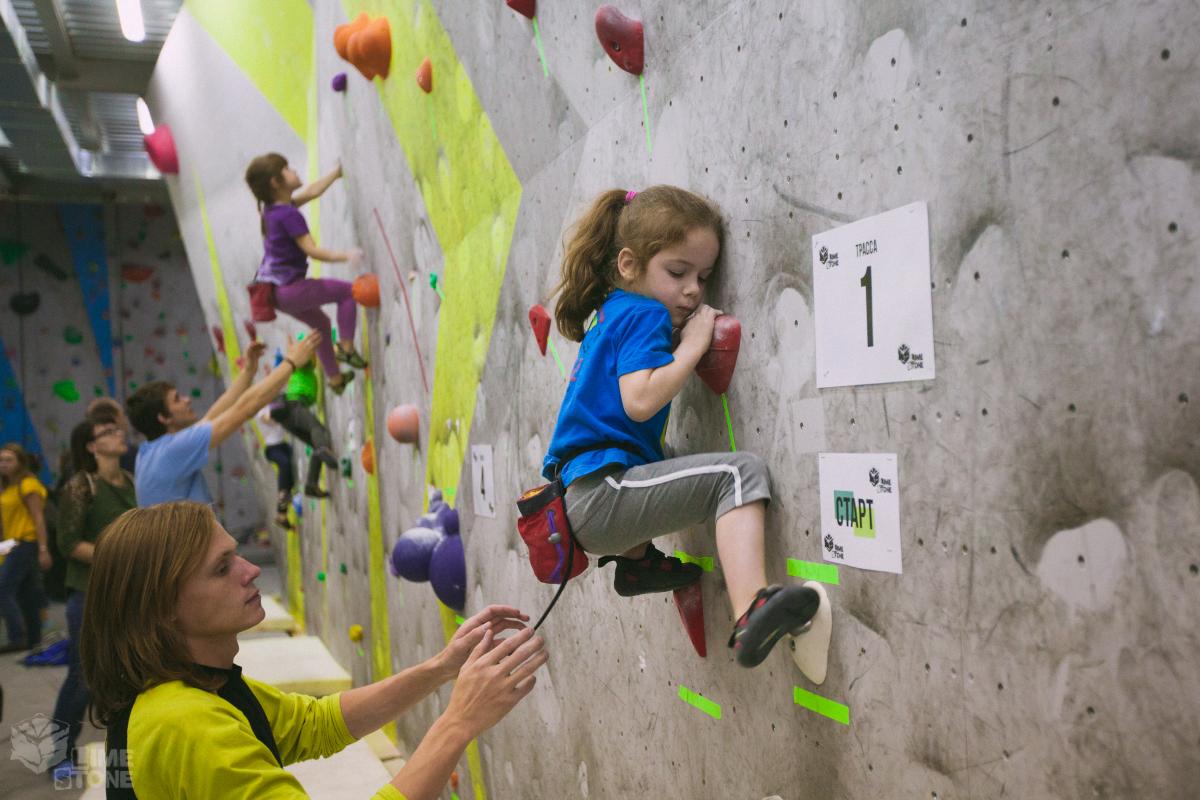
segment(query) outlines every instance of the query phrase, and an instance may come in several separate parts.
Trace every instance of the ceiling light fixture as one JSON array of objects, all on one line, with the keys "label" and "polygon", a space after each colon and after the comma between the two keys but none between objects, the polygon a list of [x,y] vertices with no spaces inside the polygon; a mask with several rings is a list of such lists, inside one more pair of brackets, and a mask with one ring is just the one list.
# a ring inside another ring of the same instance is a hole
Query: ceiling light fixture
[{"label": "ceiling light fixture", "polygon": [[145,135],[149,135],[153,133],[156,127],[148,107],[143,98],[138,97],[136,101],[136,108],[138,121],[141,132]]},{"label": "ceiling light fixture", "polygon": [[132,42],[142,42],[145,38],[145,28],[141,5],[141,0],[115,0],[122,33],[126,39]]}]

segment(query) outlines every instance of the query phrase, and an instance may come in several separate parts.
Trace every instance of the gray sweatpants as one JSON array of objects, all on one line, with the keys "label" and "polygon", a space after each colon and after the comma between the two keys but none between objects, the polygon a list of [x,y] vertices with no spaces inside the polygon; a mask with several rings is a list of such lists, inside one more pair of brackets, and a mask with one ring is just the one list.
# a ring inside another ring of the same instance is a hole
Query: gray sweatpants
[{"label": "gray sweatpants", "polygon": [[620,465],[602,469],[573,481],[567,489],[566,504],[568,518],[577,540],[587,552],[597,554],[618,554],[657,537],[718,518],[733,509],[758,500],[770,500],[769,474],[765,462],[754,453],[732,452],[689,455],[626,469]]}]

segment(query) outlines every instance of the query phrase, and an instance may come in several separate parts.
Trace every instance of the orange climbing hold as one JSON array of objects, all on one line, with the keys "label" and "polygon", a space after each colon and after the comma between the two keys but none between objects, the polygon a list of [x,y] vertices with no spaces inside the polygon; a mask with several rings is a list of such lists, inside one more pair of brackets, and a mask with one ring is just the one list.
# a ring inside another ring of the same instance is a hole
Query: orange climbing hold
[{"label": "orange climbing hold", "polygon": [[358,276],[352,284],[352,296],[359,305],[370,308],[378,308],[380,304],[380,289],[377,275],[369,273]]},{"label": "orange climbing hold", "polygon": [[386,17],[381,17],[371,20],[364,11],[351,22],[337,27],[334,33],[334,45],[340,57],[352,64],[364,77],[370,80],[377,76],[386,78],[389,72],[392,52],[390,23]]},{"label": "orange climbing hold", "polygon": [[425,93],[431,93],[433,88],[432,67],[431,59],[427,56],[421,64],[416,73],[416,82]]},{"label": "orange climbing hold", "polygon": [[360,460],[363,467],[366,472],[371,475],[375,475],[375,457],[373,439],[368,439],[362,446],[360,454]]},{"label": "orange climbing hold", "polygon": [[416,443],[419,438],[420,422],[419,413],[416,407],[410,403],[393,408],[388,414],[386,420],[386,425],[389,435],[398,442],[405,443]]},{"label": "orange climbing hold", "polygon": [[121,265],[121,279],[129,283],[141,283],[150,279],[154,275],[155,267],[131,263],[126,263]]},{"label": "orange climbing hold", "polygon": [[349,60],[349,54],[348,45],[350,37],[366,28],[370,21],[369,16],[366,12],[361,12],[353,21],[336,27],[333,36],[335,50],[343,60]]}]

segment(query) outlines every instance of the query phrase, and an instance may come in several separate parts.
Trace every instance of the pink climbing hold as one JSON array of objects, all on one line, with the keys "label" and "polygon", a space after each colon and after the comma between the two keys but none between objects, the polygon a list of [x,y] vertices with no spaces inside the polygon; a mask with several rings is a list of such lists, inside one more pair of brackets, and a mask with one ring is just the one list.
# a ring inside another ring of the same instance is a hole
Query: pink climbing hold
[{"label": "pink climbing hold", "polygon": [[597,35],[604,50],[617,66],[633,75],[641,75],[644,68],[644,32],[642,22],[626,16],[614,6],[604,5],[599,8],[595,17],[595,26]]},{"label": "pink climbing hold", "polygon": [[153,132],[144,136],[144,146],[152,163],[162,174],[179,174],[178,156],[172,134],[168,125],[164,123],[157,126]]},{"label": "pink climbing hold", "polygon": [[511,8],[529,19],[533,19],[536,14],[536,0],[506,0],[506,4]]},{"label": "pink climbing hold", "polygon": [[410,403],[393,408],[386,417],[386,427],[389,434],[397,441],[403,443],[416,443],[419,439],[420,422],[419,413],[416,407]]},{"label": "pink climbing hold", "polygon": [[211,331],[217,347],[217,352],[221,354],[225,354],[225,342],[224,331],[219,325],[213,324],[211,327]]},{"label": "pink climbing hold", "polygon": [[257,329],[255,323],[249,319],[244,322],[244,327],[251,341],[257,341]]},{"label": "pink climbing hold", "polygon": [[528,314],[529,320],[532,328],[540,351],[543,356],[546,354],[548,338],[551,327],[551,320],[550,316],[544,307],[539,304],[536,304],[530,308]]},{"label": "pink climbing hold", "polygon": [[704,354],[696,365],[695,371],[708,387],[716,394],[720,395],[725,393],[731,381],[740,348],[741,330],[740,321],[729,315],[720,315],[715,321],[710,349]]}]

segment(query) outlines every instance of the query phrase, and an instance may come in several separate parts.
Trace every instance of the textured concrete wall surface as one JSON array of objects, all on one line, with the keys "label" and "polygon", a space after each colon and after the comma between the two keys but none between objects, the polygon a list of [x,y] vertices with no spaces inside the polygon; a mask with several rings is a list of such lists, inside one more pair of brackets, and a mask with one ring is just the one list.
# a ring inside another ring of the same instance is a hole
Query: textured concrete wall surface
[{"label": "textured concrete wall surface", "polygon": [[[817,452],[894,452],[900,457],[903,575],[844,568],[829,591],[835,616],[829,675],[820,687],[805,681],[781,646],[758,670],[740,670],[723,646],[731,625],[720,567],[704,577],[709,657],[693,654],[669,597],[617,598],[605,573],[589,572],[571,586],[544,629],[552,656],[536,690],[460,765],[460,796],[781,798],[1192,797],[1200,777],[1200,640],[1193,613],[1200,600],[1200,427],[1196,415],[1200,286],[1196,279],[1200,149],[1200,13],[1184,0],[1121,3],[631,2],[620,7],[646,24],[645,114],[638,79],[615,68],[596,41],[593,5],[573,0],[539,4],[544,74],[532,24],[499,1],[187,2],[159,62],[148,101],[174,132],[182,173],[167,179],[204,311],[232,346],[245,348],[246,284],[262,256],[256,212],[241,175],[254,154],[279,150],[309,179],[341,160],[347,177],[304,211],[322,246],[363,248],[382,286],[382,307],[360,312],[358,342],[373,364],[340,398],[326,393],[322,410],[350,473],[328,475],[331,500],[306,504],[298,533],[278,536],[293,607],[362,683],[436,653],[453,623],[426,585],[396,582],[383,566],[391,542],[423,512],[429,487],[449,493],[462,513],[468,572],[467,612],[499,600],[537,613],[553,591],[532,578],[515,525],[514,497],[535,483],[565,385],[552,359],[537,352],[525,313],[552,291],[567,227],[598,190],[674,183],[708,194],[726,213],[727,244],[711,301],[743,321],[742,351],[729,396],[737,445],[768,460],[776,494],[768,515],[768,575],[785,581],[787,558],[821,562]],[[936,381],[816,390],[811,236],[914,201],[929,203]],[[332,30],[364,10],[391,20],[391,76],[368,82],[333,51]],[[721,403],[695,380],[676,399],[667,438],[680,453],[728,448]],[[492,445],[497,518],[475,515],[468,445]],[[422,409],[421,444],[401,446],[387,438],[382,416],[399,402]],[[398,722],[398,736],[412,748],[449,696],[445,689]],[[711,526],[667,536],[660,547],[715,557]],[[847,726],[793,703],[795,686],[849,707]],[[259,334],[278,347],[300,327],[283,316]],[[682,686],[721,706],[718,720],[679,699]],[[424,57],[433,61],[434,91],[421,93],[413,76]],[[251,471],[266,504],[271,474],[259,458]],[[377,474],[364,474],[357,455],[373,439]],[[361,648],[345,636],[352,623],[368,631]],[[576,347],[551,334],[568,367]],[[337,72],[350,75],[344,95],[329,88]],[[320,274],[353,277],[336,263]]]},{"label": "textured concrete wall surface", "polygon": [[[169,379],[202,410],[225,389],[215,365],[212,338],[200,304],[171,209],[159,205],[8,202],[0,205],[0,335],[10,374],[0,379],[0,442],[17,441],[44,454],[47,475],[57,473],[60,457],[69,450],[71,428],[83,419],[86,406],[94,397],[111,396],[123,402],[142,382]],[[232,531],[259,529],[264,513],[247,475],[245,451],[240,442],[219,447],[206,474],[218,508]],[[30,314],[17,314],[10,304],[15,295],[38,295],[38,308]]]}]

